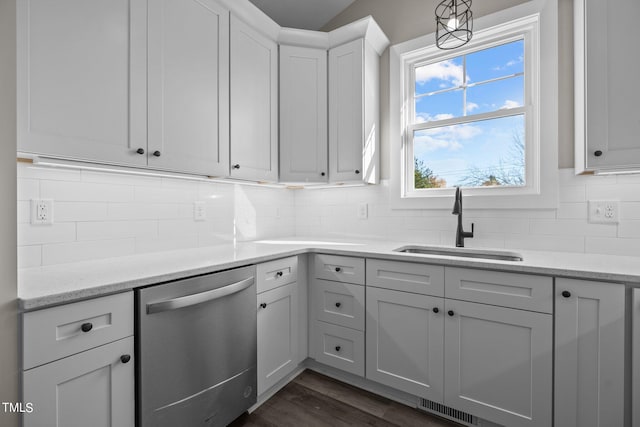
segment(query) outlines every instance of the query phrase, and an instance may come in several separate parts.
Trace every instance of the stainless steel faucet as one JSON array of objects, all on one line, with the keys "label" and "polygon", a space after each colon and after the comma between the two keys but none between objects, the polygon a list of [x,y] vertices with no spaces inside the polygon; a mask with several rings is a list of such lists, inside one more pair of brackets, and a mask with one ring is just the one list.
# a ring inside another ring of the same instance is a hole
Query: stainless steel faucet
[{"label": "stainless steel faucet", "polygon": [[471,224],[471,232],[466,232],[463,230],[462,219],[463,206],[462,205],[462,195],[460,187],[456,187],[455,201],[454,204],[452,214],[457,215],[458,219],[456,235],[456,247],[464,247],[464,238],[474,238],[474,223]]}]

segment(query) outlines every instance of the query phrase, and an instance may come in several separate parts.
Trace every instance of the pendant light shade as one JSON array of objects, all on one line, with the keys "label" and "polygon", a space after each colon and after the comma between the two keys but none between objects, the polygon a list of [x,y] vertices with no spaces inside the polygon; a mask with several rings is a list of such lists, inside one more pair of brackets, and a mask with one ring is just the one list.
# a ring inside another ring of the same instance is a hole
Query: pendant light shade
[{"label": "pendant light shade", "polygon": [[473,21],[471,7],[472,0],[444,0],[438,4],[435,11],[436,17],[436,44],[439,49],[452,49],[460,47],[464,45],[472,39]]}]

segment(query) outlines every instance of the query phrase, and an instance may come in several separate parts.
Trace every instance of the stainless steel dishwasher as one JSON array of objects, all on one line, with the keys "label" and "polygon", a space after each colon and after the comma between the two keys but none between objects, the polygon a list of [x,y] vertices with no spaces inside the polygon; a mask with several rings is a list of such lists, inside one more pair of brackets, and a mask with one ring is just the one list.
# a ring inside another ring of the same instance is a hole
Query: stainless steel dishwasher
[{"label": "stainless steel dishwasher", "polygon": [[213,426],[225,426],[256,403],[256,302],[255,265],[149,287],[136,290],[137,409],[138,427]]}]

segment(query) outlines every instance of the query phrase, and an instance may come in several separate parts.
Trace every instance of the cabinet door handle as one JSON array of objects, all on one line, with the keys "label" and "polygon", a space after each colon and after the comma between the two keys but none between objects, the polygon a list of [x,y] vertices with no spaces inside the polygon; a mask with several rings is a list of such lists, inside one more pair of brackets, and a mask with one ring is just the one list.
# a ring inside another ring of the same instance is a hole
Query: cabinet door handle
[{"label": "cabinet door handle", "polygon": [[454,316],[454,314],[455,314],[453,310],[449,310],[448,313],[449,316]]},{"label": "cabinet door handle", "polygon": [[571,297],[571,292],[570,292],[566,290],[564,292],[563,290],[561,294],[564,298],[568,298]]},{"label": "cabinet door handle", "polygon": [[121,362],[125,364],[129,362],[131,360],[131,356],[129,354],[125,354],[120,357]]},{"label": "cabinet door handle", "polygon": [[91,331],[93,327],[92,323],[88,322],[82,324],[81,327],[82,332],[86,332],[84,333]]},{"label": "cabinet door handle", "polygon": [[336,302],[335,305],[337,308],[341,307],[341,302]]},{"label": "cabinet door handle", "polygon": [[439,308],[438,307],[434,307],[432,311],[437,314],[439,312]]},{"label": "cabinet door handle", "polygon": [[157,150],[153,152],[153,156],[158,157],[162,156],[161,155],[161,152]]},{"label": "cabinet door handle", "polygon": [[278,278],[283,276],[283,272],[282,271],[278,271],[276,274],[276,278],[277,276]]},{"label": "cabinet door handle", "polygon": [[320,172],[322,173],[319,175],[324,176],[327,174],[325,172]]},{"label": "cabinet door handle", "polygon": [[360,174],[360,170],[355,170],[355,174]]},{"label": "cabinet door handle", "polygon": [[601,150],[597,150],[594,152],[594,156],[598,157],[602,156],[603,152]]},{"label": "cabinet door handle", "polygon": [[335,272],[341,272],[341,268],[339,267],[335,267]]},{"label": "cabinet door handle", "polygon": [[262,303],[261,302],[260,307],[264,309],[265,307],[266,309],[267,305],[266,303]]},{"label": "cabinet door handle", "polygon": [[142,155],[146,152],[145,151],[143,148],[138,148],[136,151],[137,154]]},{"label": "cabinet door handle", "polygon": [[336,346],[335,348],[336,352],[338,352],[342,349],[341,348],[340,346]]},{"label": "cabinet door handle", "polygon": [[235,164],[231,167],[234,169],[240,169],[240,165],[239,164]]}]

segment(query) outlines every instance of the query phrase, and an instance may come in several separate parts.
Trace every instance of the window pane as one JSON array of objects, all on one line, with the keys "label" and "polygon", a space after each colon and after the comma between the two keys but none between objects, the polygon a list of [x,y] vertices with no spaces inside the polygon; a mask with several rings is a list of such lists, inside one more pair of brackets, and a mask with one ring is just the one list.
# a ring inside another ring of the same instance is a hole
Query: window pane
[{"label": "window pane", "polygon": [[414,68],[415,70],[415,91],[416,95],[425,94],[450,88],[459,87],[463,82],[463,66],[462,57],[452,59]]},{"label": "window pane", "polygon": [[467,114],[475,114],[511,108],[520,107],[524,105],[524,76],[518,76],[469,87],[467,90]]},{"label": "window pane", "polygon": [[414,132],[414,176],[415,188],[449,187],[458,186],[472,187],[506,185],[511,186],[525,186],[525,142],[524,115],[507,117]]},{"label": "window pane", "polygon": [[453,90],[432,95],[416,98],[415,103],[415,123],[419,123],[450,118],[463,116],[463,90]]},{"label": "window pane", "polygon": [[510,43],[486,49],[467,55],[466,59],[466,63],[468,79],[467,83],[476,83],[492,79],[524,72],[524,40],[519,40]]}]

